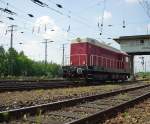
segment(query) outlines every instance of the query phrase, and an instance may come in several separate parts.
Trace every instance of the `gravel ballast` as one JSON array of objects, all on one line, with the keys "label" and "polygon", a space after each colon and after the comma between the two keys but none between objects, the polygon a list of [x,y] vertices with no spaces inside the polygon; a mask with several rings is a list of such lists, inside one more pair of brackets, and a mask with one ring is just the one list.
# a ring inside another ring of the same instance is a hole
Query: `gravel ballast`
[{"label": "gravel ballast", "polygon": [[123,113],[119,113],[117,116],[117,117],[111,119],[106,121],[104,124],[150,124],[150,97],[149,99],[144,101],[144,102],[137,105],[133,108],[131,108],[127,110]]},{"label": "gravel ballast", "polygon": [[[131,87],[137,85],[135,82],[134,84],[111,84],[95,86],[89,86],[73,88],[65,88],[44,90],[40,89],[42,90],[23,91],[10,92],[0,93],[0,111],[8,110],[13,109],[29,106],[40,104],[42,104],[52,102],[60,101],[66,99],[75,98],[83,96],[87,96],[102,93],[109,92],[114,90],[123,89],[121,88]],[[146,83],[140,83],[138,85],[143,85]]]}]

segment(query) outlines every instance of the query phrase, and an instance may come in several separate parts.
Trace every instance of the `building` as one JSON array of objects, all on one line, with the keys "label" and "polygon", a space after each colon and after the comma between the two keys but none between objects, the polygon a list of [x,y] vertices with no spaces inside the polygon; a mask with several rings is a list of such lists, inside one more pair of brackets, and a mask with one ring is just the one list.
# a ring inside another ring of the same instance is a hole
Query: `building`
[{"label": "building", "polygon": [[131,72],[134,76],[134,56],[137,55],[150,55],[150,35],[137,35],[133,36],[122,36],[118,38],[113,39],[120,44],[121,50],[122,50],[128,53],[131,57]]}]

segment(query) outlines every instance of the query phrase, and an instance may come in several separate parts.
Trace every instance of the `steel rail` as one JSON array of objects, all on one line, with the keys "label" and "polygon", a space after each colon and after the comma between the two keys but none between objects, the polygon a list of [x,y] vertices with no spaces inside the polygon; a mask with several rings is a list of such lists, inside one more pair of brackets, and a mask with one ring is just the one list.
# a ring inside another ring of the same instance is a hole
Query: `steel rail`
[{"label": "steel rail", "polygon": [[[86,86],[93,86],[106,84],[107,83],[99,83],[95,82],[89,83],[77,83],[77,84],[73,82],[65,80],[51,80],[50,82],[50,79],[48,83],[48,81],[44,82],[43,81],[33,82],[35,81],[31,82],[33,81],[29,82],[21,81],[17,82],[13,82],[12,79],[10,82],[6,82],[8,81],[1,83],[0,84],[0,92],[5,92],[10,91],[8,92],[17,91],[31,90],[38,89],[46,89],[61,88],[73,87]],[[125,83],[130,83],[134,81],[129,81]],[[109,81],[107,84],[110,84]],[[138,80],[137,82],[139,82]]]},{"label": "steel rail", "polygon": [[45,82],[58,81],[56,82],[66,81],[63,79],[55,79],[51,80],[47,79],[19,79],[21,80],[17,79],[0,79],[0,83],[6,83],[19,82],[17,83],[24,82]]},{"label": "steel rail", "polygon": [[118,112],[122,112],[126,110],[128,108],[132,107],[142,101],[148,98],[150,98],[150,92],[148,93],[147,93],[138,97],[135,98],[131,100],[116,106],[108,108],[108,109],[101,111],[98,112],[92,115],[88,116],[87,117],[72,121],[73,122],[64,123],[67,124],[93,124],[102,123],[109,118],[115,117],[118,113]]},{"label": "steel rail", "polygon": [[92,101],[94,100],[103,98],[116,95],[122,93],[143,88],[148,87],[150,86],[150,84],[145,85],[139,86],[129,88],[121,89],[122,90],[113,91],[106,93],[100,94],[89,96],[84,97],[76,98],[71,99],[57,102],[45,104],[39,105],[17,109],[5,111],[0,112],[0,122],[9,121],[15,119],[19,119],[17,118],[24,117],[22,116],[26,114],[31,115],[37,115],[35,114],[40,112],[39,111],[43,113],[49,110],[49,111],[56,110],[66,107],[68,107],[76,105],[80,103],[84,103],[88,101]]},{"label": "steel rail", "polygon": [[[11,80],[7,79],[0,79],[0,84],[11,83],[36,83],[40,82],[38,83],[43,82],[56,82],[54,81],[59,82],[68,81],[64,79],[55,79],[51,80],[47,79],[43,80],[45,79],[23,79],[21,80],[17,79],[19,80],[15,79],[17,80],[9,79]],[[150,79],[142,79],[140,80],[134,80],[137,81],[147,81]],[[129,81],[124,81],[127,82],[134,82],[131,80]]]},{"label": "steel rail", "polygon": [[44,84],[42,82],[37,84],[31,84],[33,83],[29,84],[9,84],[1,85],[0,83],[0,92],[5,92],[10,91],[8,92],[12,91],[10,92],[15,91],[23,91],[27,90],[42,89],[48,89],[61,88],[80,87],[88,86],[92,86],[103,85],[99,83],[100,84],[88,83],[90,84],[80,83],[76,83],[78,84],[71,82],[67,82],[67,81],[65,82],[61,82],[63,83],[58,82],[52,83],[52,82]]},{"label": "steel rail", "polygon": [[24,82],[20,83],[12,83],[0,84],[0,92],[13,91],[21,91],[26,90],[41,89],[50,89],[57,88],[61,88],[72,87],[70,86],[76,87],[80,85],[76,85],[72,82],[66,81],[67,82],[63,81],[61,82],[48,82],[44,83],[46,82],[35,83],[37,82],[33,83],[22,83]]}]

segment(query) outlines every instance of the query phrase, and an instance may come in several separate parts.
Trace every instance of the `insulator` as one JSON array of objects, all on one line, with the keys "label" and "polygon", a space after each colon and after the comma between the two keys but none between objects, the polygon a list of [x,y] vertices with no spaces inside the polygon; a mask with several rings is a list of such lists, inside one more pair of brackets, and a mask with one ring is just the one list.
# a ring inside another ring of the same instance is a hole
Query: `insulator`
[{"label": "insulator", "polygon": [[125,24],[125,20],[123,20],[123,28],[126,28]]},{"label": "insulator", "polygon": [[10,20],[14,20],[14,18],[10,17],[6,17]]},{"label": "insulator", "polygon": [[28,14],[29,17],[35,17],[31,14]]},{"label": "insulator", "polygon": [[109,26],[108,24],[108,27],[112,27],[111,23]]},{"label": "insulator", "polygon": [[56,4],[57,7],[62,8],[63,8],[62,5],[58,4]]},{"label": "insulator", "polygon": [[45,33],[47,31],[47,27],[45,23]]},{"label": "insulator", "polygon": [[34,32],[34,26],[32,29],[32,35]]},{"label": "insulator", "polygon": [[40,33],[40,25],[38,28],[38,33]]},{"label": "insulator", "polygon": [[67,31],[68,33],[70,30],[70,26],[69,24]]},{"label": "insulator", "polygon": [[99,29],[100,26],[99,21],[97,25]]}]

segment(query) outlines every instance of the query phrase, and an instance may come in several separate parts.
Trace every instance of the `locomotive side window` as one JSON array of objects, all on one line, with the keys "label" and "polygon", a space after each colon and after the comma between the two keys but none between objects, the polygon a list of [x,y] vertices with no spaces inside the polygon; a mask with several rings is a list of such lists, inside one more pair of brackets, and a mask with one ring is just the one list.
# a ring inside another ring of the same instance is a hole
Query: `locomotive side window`
[{"label": "locomotive side window", "polygon": [[129,58],[127,57],[125,57],[125,61],[128,62],[129,62]]}]

